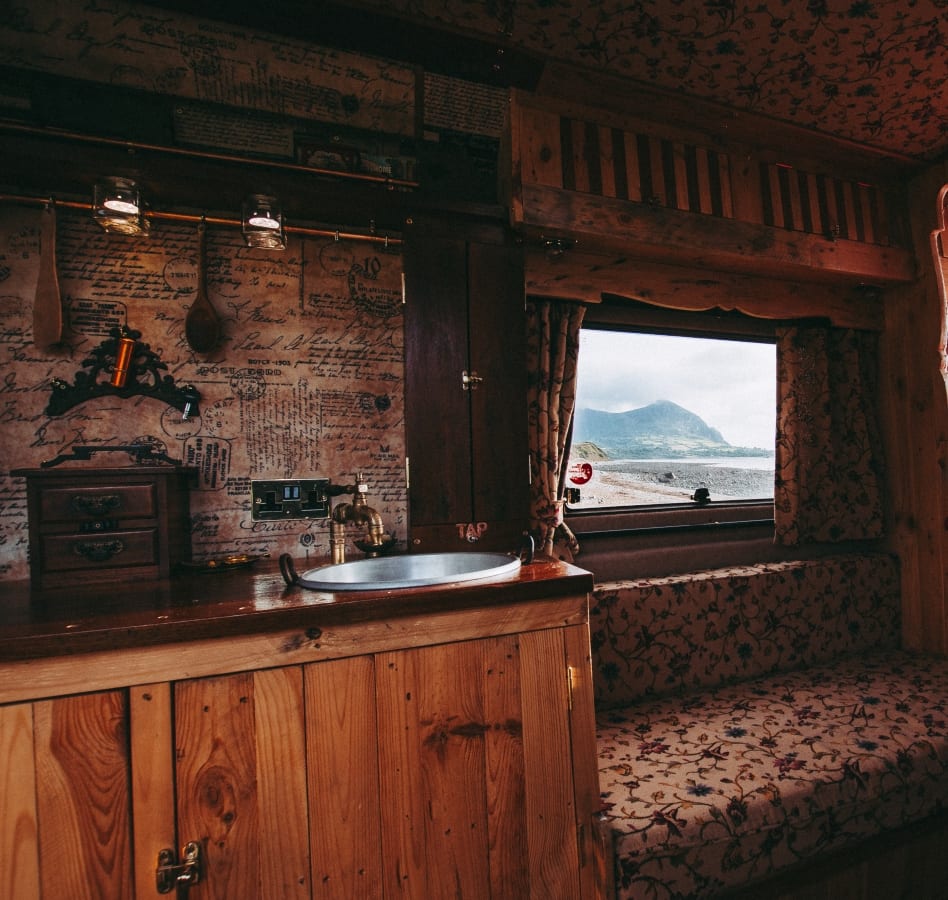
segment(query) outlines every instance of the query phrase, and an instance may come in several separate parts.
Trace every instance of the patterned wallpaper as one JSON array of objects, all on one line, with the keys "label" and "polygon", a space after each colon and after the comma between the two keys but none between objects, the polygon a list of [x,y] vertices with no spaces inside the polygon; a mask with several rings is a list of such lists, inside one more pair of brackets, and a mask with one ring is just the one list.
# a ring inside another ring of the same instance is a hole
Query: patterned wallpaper
[{"label": "patterned wallpaper", "polygon": [[516,45],[566,63],[601,69],[659,87],[763,114],[892,151],[933,160],[948,151],[948,0],[606,0],[590,3],[575,0],[368,0],[371,5],[498,39],[505,36]]}]

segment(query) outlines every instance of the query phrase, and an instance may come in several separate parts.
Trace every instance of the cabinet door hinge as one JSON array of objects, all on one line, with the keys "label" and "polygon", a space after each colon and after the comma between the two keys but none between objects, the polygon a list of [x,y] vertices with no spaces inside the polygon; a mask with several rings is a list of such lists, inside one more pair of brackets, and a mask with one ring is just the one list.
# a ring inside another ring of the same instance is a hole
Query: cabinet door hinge
[{"label": "cabinet door hinge", "polygon": [[401,273],[401,301],[404,306],[407,302],[407,297],[406,280],[404,270]]},{"label": "cabinet door hinge", "polygon": [[574,672],[573,667],[568,665],[567,668],[567,693],[568,707],[569,711],[572,711],[573,707]]}]

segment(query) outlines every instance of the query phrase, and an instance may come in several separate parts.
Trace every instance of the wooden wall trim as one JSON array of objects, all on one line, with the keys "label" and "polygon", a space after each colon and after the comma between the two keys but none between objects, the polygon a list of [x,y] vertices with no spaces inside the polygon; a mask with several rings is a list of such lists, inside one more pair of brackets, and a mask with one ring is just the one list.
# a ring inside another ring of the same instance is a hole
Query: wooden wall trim
[{"label": "wooden wall trim", "polygon": [[736,310],[755,317],[769,319],[827,317],[838,326],[874,330],[882,329],[884,322],[883,302],[879,291],[842,285],[827,285],[665,264],[615,253],[584,253],[575,248],[552,257],[543,246],[529,246],[525,255],[526,288],[528,295],[564,299],[587,303],[600,303],[604,294],[613,294],[671,309],[701,311],[715,309]]},{"label": "wooden wall trim", "polygon": [[872,246],[853,241],[837,240],[776,228],[600,197],[594,195],[524,183],[522,190],[522,220],[518,223],[529,237],[544,239],[560,237],[576,242],[580,249],[601,252],[611,250],[621,254],[715,270],[842,284],[881,284],[913,281],[916,268],[911,253],[900,248]]}]

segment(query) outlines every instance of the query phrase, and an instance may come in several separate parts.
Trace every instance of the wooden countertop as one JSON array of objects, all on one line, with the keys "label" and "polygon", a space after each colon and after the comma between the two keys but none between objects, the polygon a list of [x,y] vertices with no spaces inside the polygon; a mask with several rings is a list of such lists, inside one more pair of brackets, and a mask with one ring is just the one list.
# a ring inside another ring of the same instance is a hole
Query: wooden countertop
[{"label": "wooden countertop", "polygon": [[538,559],[511,575],[487,581],[396,590],[322,592],[285,584],[275,561],[263,560],[251,567],[144,582],[129,581],[33,592],[28,581],[0,582],[0,660],[19,660],[195,640],[303,627],[315,628],[474,607],[497,605],[586,593],[593,589],[593,576],[584,570],[560,561]]}]

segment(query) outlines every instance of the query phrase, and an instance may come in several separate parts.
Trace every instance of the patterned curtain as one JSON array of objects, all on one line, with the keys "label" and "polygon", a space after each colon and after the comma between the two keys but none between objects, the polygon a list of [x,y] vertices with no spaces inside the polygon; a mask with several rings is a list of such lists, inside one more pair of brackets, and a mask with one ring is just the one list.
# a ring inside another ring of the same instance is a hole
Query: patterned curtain
[{"label": "patterned curtain", "polygon": [[566,302],[536,300],[527,304],[528,338],[527,354],[528,376],[528,424],[532,473],[531,494],[531,522],[537,541],[537,551],[570,561],[580,548],[575,536],[563,522],[561,497],[565,481],[566,451],[576,396],[576,375],[580,328],[586,311],[582,305]]},{"label": "patterned curtain", "polygon": [[881,446],[875,416],[877,335],[868,332],[809,325],[778,329],[777,421],[775,489],[775,542],[785,545],[878,538],[883,534]]}]

